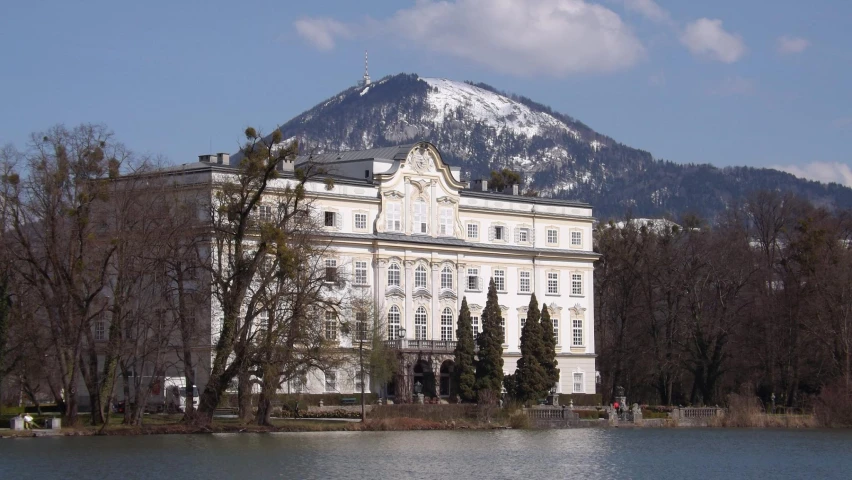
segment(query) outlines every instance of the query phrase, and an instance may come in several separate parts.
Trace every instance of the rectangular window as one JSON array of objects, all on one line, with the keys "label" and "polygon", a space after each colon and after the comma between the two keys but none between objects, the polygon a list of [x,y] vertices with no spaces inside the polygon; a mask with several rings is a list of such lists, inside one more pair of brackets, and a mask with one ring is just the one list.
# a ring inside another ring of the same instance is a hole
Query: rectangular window
[{"label": "rectangular window", "polygon": [[529,240],[529,230],[525,228],[518,230],[518,242],[523,243],[527,243]]},{"label": "rectangular window", "polygon": [[580,231],[572,231],[570,235],[571,241],[571,246],[574,247],[578,247],[582,246],[582,232]]},{"label": "rectangular window", "polygon": [[335,218],[336,216],[335,212],[326,211],[325,213],[324,211],[324,226],[328,227],[332,227],[336,226],[335,222]]},{"label": "rectangular window", "polygon": [[325,282],[336,282],[338,278],[337,263],[337,259],[325,259]]},{"label": "rectangular window", "polygon": [[259,217],[261,222],[270,222],[273,220],[272,213],[272,206],[268,205],[259,205]]},{"label": "rectangular window", "polygon": [[583,382],[583,373],[573,373],[573,393],[584,393]]},{"label": "rectangular window", "polygon": [[356,393],[362,392],[364,386],[363,381],[366,377],[364,372],[360,370],[355,370],[355,389]]},{"label": "rectangular window", "polygon": [[583,346],[583,319],[572,319],[572,346]]},{"label": "rectangular window", "polygon": [[519,275],[519,291],[522,293],[531,293],[531,281],[530,283],[531,273],[528,271],[521,271]]},{"label": "rectangular window", "polygon": [[94,339],[97,341],[102,341],[106,339],[106,327],[105,322],[101,320],[95,323],[94,334]]},{"label": "rectangular window", "polygon": [[301,393],[304,391],[307,384],[307,377],[297,377],[292,380],[291,384],[293,393]]},{"label": "rectangular window", "polygon": [[439,220],[440,226],[439,235],[453,235],[453,209],[445,207],[440,209],[440,216]]},{"label": "rectangular window", "polygon": [[480,318],[477,316],[471,316],[473,335],[475,339],[479,334],[480,332]]},{"label": "rectangular window", "polygon": [[337,340],[337,324],[338,322],[336,313],[332,311],[326,311],[325,314],[325,338],[328,340]]},{"label": "rectangular window", "polygon": [[467,290],[479,290],[479,285],[478,268],[468,268],[467,275]]},{"label": "rectangular window", "polygon": [[357,213],[354,215],[355,223],[355,228],[359,230],[365,230],[367,227],[367,215],[363,213]]},{"label": "rectangular window", "polygon": [[571,276],[571,294],[576,296],[580,296],[583,294],[582,283],[582,274],[578,273],[573,273]]},{"label": "rectangular window", "polygon": [[478,239],[479,235],[479,233],[478,224],[474,223],[468,223],[467,226],[467,238],[470,239]]},{"label": "rectangular window", "polygon": [[551,319],[552,325],[553,325],[553,329],[554,341],[556,345],[560,345],[559,334],[559,319]]},{"label": "rectangular window", "polygon": [[360,285],[367,285],[367,261],[355,261],[355,284]]},{"label": "rectangular window", "polygon": [[558,277],[558,273],[554,272],[547,272],[547,293],[555,295],[559,293]]},{"label": "rectangular window", "polygon": [[389,231],[399,232],[402,231],[401,210],[401,204],[397,202],[392,202],[387,204],[386,223],[386,230]]},{"label": "rectangular window", "polygon": [[502,343],[506,343],[506,334],[505,319],[506,318],[501,316],[500,321],[500,325],[502,337]]},{"label": "rectangular window", "polygon": [[521,334],[523,333],[523,329],[525,325],[526,321],[526,319],[527,318],[523,317],[519,319]]},{"label": "rectangular window", "polygon": [[499,269],[501,270],[494,270],[493,274],[493,278],[495,283],[495,287],[498,292],[506,292],[505,286],[506,288],[505,275],[505,270]]},{"label": "rectangular window", "polygon": [[426,288],[427,282],[427,272],[425,268],[421,265],[415,269],[415,288]]},{"label": "rectangular window", "polygon": [[337,389],[337,383],[336,385],[337,377],[336,372],[325,372],[325,392],[335,392]]},{"label": "rectangular window", "polygon": [[441,276],[441,289],[453,289],[453,276],[452,271],[447,265],[442,269]]},{"label": "rectangular window", "polygon": [[558,231],[555,229],[548,229],[547,232],[547,242],[548,244],[552,244],[554,245],[558,243]]},{"label": "rectangular window", "polygon": [[495,240],[505,240],[504,227],[502,226],[495,226],[494,229],[494,236]]},{"label": "rectangular window", "polygon": [[356,334],[355,336],[357,341],[367,341],[367,316],[366,312],[358,311],[360,312],[356,312],[356,323],[355,328]]},{"label": "rectangular window", "polygon": [[427,233],[427,206],[425,201],[419,200],[414,203],[414,233]]}]

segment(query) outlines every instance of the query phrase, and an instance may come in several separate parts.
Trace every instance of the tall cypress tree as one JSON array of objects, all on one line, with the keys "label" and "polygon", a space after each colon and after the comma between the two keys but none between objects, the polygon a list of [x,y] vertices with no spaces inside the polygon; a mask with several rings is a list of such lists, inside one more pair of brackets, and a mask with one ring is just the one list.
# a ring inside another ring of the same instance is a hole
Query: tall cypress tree
[{"label": "tall cypress tree", "polygon": [[499,398],[502,388],[503,370],[502,347],[504,337],[501,326],[502,321],[495,284],[492,277],[489,286],[486,304],[481,318],[482,324],[482,331],[477,338],[477,344],[479,348],[478,359],[476,363],[476,378],[475,389],[478,395],[483,392],[490,391]]},{"label": "tall cypress tree", "polygon": [[553,323],[546,304],[542,307],[541,320],[541,325],[542,343],[543,347],[542,354],[540,361],[546,372],[548,380],[548,389],[559,381],[559,375],[560,371],[557,367],[558,363],[556,359],[556,340],[553,334]]},{"label": "tall cypress tree", "polygon": [[453,384],[454,390],[453,394],[460,396],[462,400],[468,402],[476,400],[475,384],[476,376],[474,342],[471,316],[466,297],[464,297],[458,318],[456,334],[457,341],[454,356]]},{"label": "tall cypress tree", "polygon": [[542,336],[538,303],[536,298],[533,294],[528,308],[526,322],[522,330],[520,347],[521,357],[518,361],[515,376],[516,383],[515,394],[517,399],[524,402],[537,399],[547,394],[550,387],[549,378],[547,373],[541,362],[545,354],[545,347],[542,341]]}]

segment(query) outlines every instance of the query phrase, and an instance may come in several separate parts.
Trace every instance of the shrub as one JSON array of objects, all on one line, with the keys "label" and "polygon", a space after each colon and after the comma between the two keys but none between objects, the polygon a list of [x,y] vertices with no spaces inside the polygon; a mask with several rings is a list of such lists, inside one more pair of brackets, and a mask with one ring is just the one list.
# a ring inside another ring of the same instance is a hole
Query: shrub
[{"label": "shrub", "polygon": [[508,423],[511,428],[516,429],[530,429],[530,422],[529,418],[525,412],[521,411],[517,411],[509,416]]},{"label": "shrub", "polygon": [[841,382],[836,382],[835,384],[824,387],[821,392],[814,407],[814,412],[817,422],[822,426],[829,427],[852,426],[852,391],[848,390]]}]

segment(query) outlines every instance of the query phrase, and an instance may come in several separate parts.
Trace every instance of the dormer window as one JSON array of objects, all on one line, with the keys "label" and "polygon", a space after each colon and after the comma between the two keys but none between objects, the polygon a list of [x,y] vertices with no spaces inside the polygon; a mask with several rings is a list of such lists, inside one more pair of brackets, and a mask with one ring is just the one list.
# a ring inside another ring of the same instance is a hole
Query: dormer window
[{"label": "dormer window", "polygon": [[387,204],[386,223],[386,230],[393,232],[398,232],[402,231],[401,210],[401,206],[399,202],[392,202]]},{"label": "dormer window", "polygon": [[444,207],[440,209],[440,215],[439,219],[440,223],[440,227],[439,234],[448,236],[453,234],[453,209],[448,207]]},{"label": "dormer window", "polygon": [[427,206],[425,200],[419,199],[414,202],[414,233],[425,234],[428,232],[428,223]]}]

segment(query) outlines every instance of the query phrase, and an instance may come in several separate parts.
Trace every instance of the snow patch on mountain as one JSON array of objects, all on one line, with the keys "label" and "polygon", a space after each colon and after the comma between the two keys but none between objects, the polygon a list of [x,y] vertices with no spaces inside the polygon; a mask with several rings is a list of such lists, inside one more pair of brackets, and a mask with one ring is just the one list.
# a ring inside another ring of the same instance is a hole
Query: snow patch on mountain
[{"label": "snow patch on mountain", "polygon": [[498,133],[506,129],[518,135],[529,137],[540,135],[545,128],[551,128],[563,130],[578,138],[578,133],[569,128],[564,122],[546,113],[533,111],[525,105],[499,94],[466,83],[437,78],[420,78],[432,87],[429,92],[427,100],[434,113],[431,120],[437,123],[442,123],[447,119],[452,119],[459,109],[469,114],[475,119],[495,129]]}]

